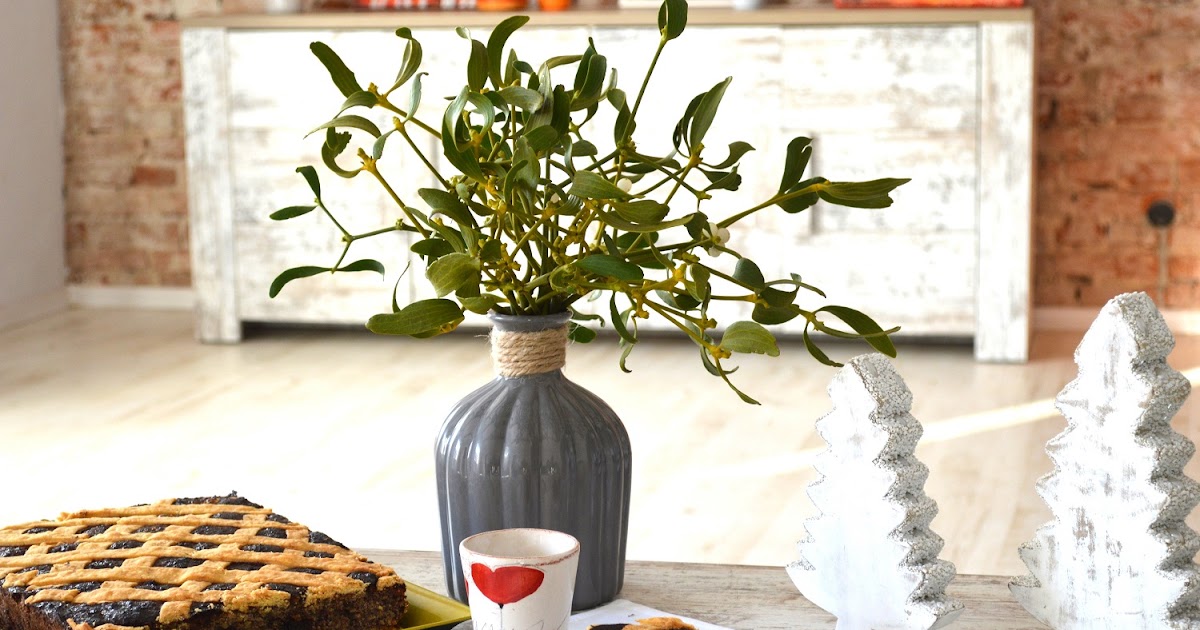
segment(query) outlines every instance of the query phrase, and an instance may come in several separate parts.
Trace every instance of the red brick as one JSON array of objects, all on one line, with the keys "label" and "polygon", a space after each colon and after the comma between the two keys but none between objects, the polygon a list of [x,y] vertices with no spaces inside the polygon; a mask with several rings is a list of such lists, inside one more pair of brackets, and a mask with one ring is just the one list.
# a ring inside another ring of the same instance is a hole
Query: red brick
[{"label": "red brick", "polygon": [[1048,94],[1044,91],[1039,91],[1036,95],[1035,100],[1037,128],[1041,129],[1045,129],[1057,123],[1057,99]]},{"label": "red brick", "polygon": [[1056,112],[1059,123],[1066,127],[1093,127],[1105,125],[1111,123],[1115,117],[1115,104],[1110,100],[1091,98],[1085,95],[1070,100],[1064,99],[1059,101]]},{"label": "red brick", "polygon": [[1039,90],[1054,94],[1062,94],[1080,90],[1082,85],[1079,81],[1078,74],[1069,67],[1065,67],[1061,65],[1043,65],[1036,68],[1036,85]]},{"label": "red brick", "polygon": [[1178,183],[1180,190],[1187,191],[1200,191],[1200,159],[1183,159],[1178,162]]},{"label": "red brick", "polygon": [[1110,275],[1115,275],[1117,270],[1115,263],[1111,257],[1102,256],[1102,250],[1092,249],[1073,249],[1060,251],[1053,257],[1042,256],[1038,258],[1038,266],[1054,274],[1077,278],[1092,278],[1099,274]]},{"label": "red brick", "polygon": [[[1105,64],[1112,65],[1121,61],[1122,55],[1140,39],[1154,35],[1158,29],[1152,8],[1109,7],[1101,6],[1094,2],[1089,2],[1087,6],[1074,11],[1068,10],[1060,12],[1051,26],[1058,38],[1056,59],[1081,64]],[[1123,59],[1129,60],[1127,53]],[[1039,24],[1046,24],[1044,19]]]},{"label": "red brick", "polygon": [[131,140],[132,144],[136,147],[140,142],[143,147],[148,138],[176,137],[182,139],[185,135],[182,123],[182,113],[179,107],[167,105],[157,105],[134,109],[126,108],[124,112],[124,124],[128,129],[128,133],[135,133],[142,137]]},{"label": "red brick", "polygon": [[126,94],[128,106],[136,109],[157,108],[165,104],[174,104],[182,108],[182,79],[177,75],[166,75],[158,77],[150,77],[132,81]]},{"label": "red brick", "polygon": [[118,132],[122,129],[124,114],[123,108],[118,104],[97,103],[89,106],[75,105],[71,107],[67,114],[66,121],[66,133],[68,137],[83,135],[94,135]]},{"label": "red brick", "polygon": [[1065,187],[1047,187],[1036,190],[1037,215],[1044,217],[1077,216],[1078,193]]},{"label": "red brick", "polygon": [[105,160],[100,158],[82,159],[73,159],[68,155],[67,162],[67,186],[86,186],[113,187],[125,185],[130,181],[132,168],[129,164],[117,158],[112,158]]},{"label": "red brick", "polygon": [[[152,161],[157,163],[182,164],[186,154],[185,138],[181,135],[170,134],[158,136],[143,136],[140,140],[141,149],[139,154],[148,161]],[[184,182],[180,181],[180,186]]]},{"label": "red brick", "polygon": [[1033,219],[1033,243],[1032,247],[1034,253],[1055,251],[1057,245],[1057,231],[1062,218],[1056,217],[1051,217],[1035,216]]},{"label": "red brick", "polygon": [[1132,249],[1158,248],[1159,235],[1156,229],[1149,225],[1144,216],[1139,214],[1120,221],[1115,221],[1109,225],[1106,244],[1114,251],[1121,252]]},{"label": "red brick", "polygon": [[186,286],[190,281],[190,261],[185,248],[182,252],[164,252],[156,253],[153,257],[153,265],[158,274],[159,283],[168,286]]},{"label": "red brick", "polygon": [[1117,294],[1133,291],[1146,291],[1153,295],[1156,289],[1156,282],[1152,280],[1128,279],[1100,275],[1082,276],[1049,273],[1051,274],[1040,274],[1035,285],[1035,302],[1040,305],[1053,306],[1081,306],[1100,307]]},{"label": "red brick", "polygon": [[[1200,5],[1194,0],[1183,0],[1178,2],[1170,3],[1176,6],[1156,6],[1155,15],[1161,31],[1180,38],[1190,37],[1194,45],[1196,38],[1200,38]],[[1165,3],[1155,3],[1160,5]]]},{"label": "red brick", "polygon": [[66,12],[70,17],[83,23],[107,23],[127,19],[134,14],[135,2],[131,0],[72,0],[63,4],[62,11]]},{"label": "red brick", "polygon": [[1091,285],[1081,287],[1078,304],[1082,306],[1101,307],[1113,297],[1123,293],[1139,291],[1147,292],[1152,296],[1156,295],[1157,289],[1157,279],[1140,280],[1136,279],[1124,279],[1112,277],[1101,277],[1095,279]]},{"label": "red brick", "polygon": [[[1168,75],[1167,84],[1171,83],[1169,76],[1179,70],[1187,68],[1193,65],[1200,54],[1200,50],[1194,45],[1197,35],[1185,34],[1186,29],[1167,31],[1158,36],[1144,39],[1137,42],[1134,54],[1139,64],[1162,69]],[[1193,9],[1192,12],[1200,13],[1200,9]]]},{"label": "red brick", "polygon": [[151,22],[149,31],[155,42],[160,44],[165,47],[174,48],[178,48],[181,35],[181,26],[179,22],[174,20],[159,20]]},{"label": "red brick", "polygon": [[1110,99],[1100,99],[1088,97],[1084,92],[1078,95],[1065,94],[1049,89],[1040,89],[1037,121],[1039,129],[1049,129],[1057,127],[1072,129],[1100,126],[1110,123],[1115,117],[1115,103]]},{"label": "red brick", "polygon": [[1146,250],[1122,252],[1115,257],[1116,277],[1125,280],[1137,280],[1145,282],[1156,282],[1159,274],[1159,257],[1156,252]]},{"label": "red brick", "polygon": [[84,34],[84,40],[90,45],[102,48],[111,45],[113,42],[116,29],[112,24],[93,24],[82,31]]},{"label": "red brick", "polygon": [[100,213],[113,213],[122,211],[124,207],[123,192],[116,187],[76,185],[78,186],[67,186],[65,200],[66,212],[69,219],[78,217],[81,222],[88,215],[94,215]]},{"label": "red brick", "polygon": [[1075,286],[1067,282],[1054,279],[1037,277],[1034,283],[1034,303],[1043,306],[1072,306],[1076,304],[1075,293]]},{"label": "red brick", "polygon": [[1068,185],[1072,185],[1079,189],[1112,189],[1128,191],[1169,190],[1174,184],[1174,164],[1168,161],[1138,160],[1104,157],[1067,163],[1065,167]]},{"label": "red brick", "polygon": [[1075,247],[1091,245],[1105,240],[1109,232],[1109,223],[1102,221],[1097,221],[1094,217],[1078,216],[1066,216],[1060,218],[1053,226],[1053,237],[1051,241],[1058,249],[1062,247]]},{"label": "red brick", "polygon": [[1168,285],[1166,293],[1165,306],[1169,308],[1193,309],[1200,304],[1200,282],[1190,281],[1174,282]]},{"label": "red brick", "polygon": [[1086,136],[1083,130],[1078,128],[1057,128],[1041,131],[1037,137],[1038,144],[1037,151],[1039,157],[1051,160],[1075,160],[1086,159],[1089,154]]},{"label": "red brick", "polygon": [[1196,227],[1188,225],[1175,225],[1167,231],[1169,235],[1168,242],[1172,252],[1180,254],[1193,254],[1200,255],[1200,227]]},{"label": "red brick", "polygon": [[1173,115],[1175,101],[1166,97],[1160,93],[1156,94],[1142,93],[1118,97],[1115,102],[1115,119],[1117,123],[1161,123]]},{"label": "red brick", "polygon": [[144,21],[156,21],[170,19],[174,19],[175,15],[175,0],[137,0],[137,5],[136,16]]},{"label": "red brick", "polygon": [[1188,193],[1182,192],[1172,199],[1177,209],[1175,227],[1173,230],[1184,227],[1200,228],[1200,192],[1194,192]]},{"label": "red brick", "polygon": [[1129,191],[1113,189],[1081,189],[1070,192],[1071,205],[1067,206],[1068,211],[1081,213],[1103,223],[1108,224],[1140,218],[1149,202],[1161,196],[1153,191]]},{"label": "red brick", "polygon": [[89,162],[98,161],[121,161],[130,159],[136,150],[136,141],[119,128],[111,131],[83,134],[69,138],[66,147],[67,162],[73,162],[75,166],[82,166]]},{"label": "red brick", "polygon": [[1177,118],[1180,124],[1191,127],[1193,129],[1200,125],[1200,97],[1200,91],[1196,95],[1185,93],[1177,97],[1178,101],[1176,105],[1178,109]]},{"label": "red brick", "polygon": [[[175,0],[175,7],[176,16],[180,18],[190,17],[200,15],[221,13],[222,4],[221,0]],[[225,5],[227,9],[231,4],[231,0],[225,0]]]},{"label": "red brick", "polygon": [[1172,156],[1200,155],[1200,137],[1186,129],[1167,124],[1159,125],[1142,124],[1113,126],[1091,132],[1088,136],[1089,147],[1095,152],[1112,155],[1114,159],[1143,159],[1147,160],[1160,159],[1165,155]]},{"label": "red brick", "polygon": [[188,288],[192,286],[192,282],[190,268],[188,269],[163,273],[160,279],[162,285],[167,286]]},{"label": "red brick", "polygon": [[1122,43],[1156,34],[1161,28],[1155,17],[1155,9],[1149,7],[1105,6],[1092,0],[1085,3],[1087,7],[1076,31],[1081,40],[1103,43]]},{"label": "red brick", "polygon": [[[1086,275],[1064,274],[1052,268],[1039,272],[1033,279],[1035,299],[1034,304],[1038,306],[1046,305],[1053,306],[1065,306],[1081,304],[1083,297],[1098,280],[1091,274]],[[1044,286],[1045,292],[1039,289]],[[1043,295],[1047,301],[1043,302]]]},{"label": "red brick", "polygon": [[124,74],[126,79],[133,81],[149,81],[163,79],[177,79],[180,74],[178,55],[167,56],[156,52],[137,52],[124,57],[121,62],[120,71]]},{"label": "red brick", "polygon": [[76,249],[82,249],[86,247],[88,242],[88,222],[76,219],[67,221],[66,230],[66,237],[69,242],[76,246]]},{"label": "red brick", "polygon": [[167,168],[147,166],[139,166],[134,168],[129,183],[132,186],[173,186],[177,180],[176,170],[173,168]]},{"label": "red brick", "polygon": [[132,216],[146,222],[173,220],[187,216],[187,193],[185,185],[161,188],[153,187],[132,187],[124,191],[124,199],[128,210]]},{"label": "red brick", "polygon": [[[1186,280],[1193,281],[1200,280],[1200,255],[1173,255],[1169,257],[1168,268],[1169,277],[1174,280]],[[1200,254],[1200,251],[1192,250],[1192,254]]]},{"label": "red brick", "polygon": [[[1038,158],[1035,168],[1036,185],[1035,190],[1035,199],[1044,197],[1050,199],[1070,193],[1072,189],[1066,174],[1068,162],[1047,160]],[[1039,214],[1036,210],[1034,214]]]}]

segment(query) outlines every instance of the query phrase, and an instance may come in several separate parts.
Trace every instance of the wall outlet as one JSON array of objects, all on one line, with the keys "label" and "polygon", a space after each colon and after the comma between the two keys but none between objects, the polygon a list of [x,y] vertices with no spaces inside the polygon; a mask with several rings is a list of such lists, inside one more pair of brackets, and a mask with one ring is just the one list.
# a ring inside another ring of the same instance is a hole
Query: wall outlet
[{"label": "wall outlet", "polygon": [[1157,200],[1150,204],[1146,212],[1148,221],[1155,227],[1164,228],[1168,227],[1174,222],[1176,213],[1175,207],[1170,201],[1162,200]]}]

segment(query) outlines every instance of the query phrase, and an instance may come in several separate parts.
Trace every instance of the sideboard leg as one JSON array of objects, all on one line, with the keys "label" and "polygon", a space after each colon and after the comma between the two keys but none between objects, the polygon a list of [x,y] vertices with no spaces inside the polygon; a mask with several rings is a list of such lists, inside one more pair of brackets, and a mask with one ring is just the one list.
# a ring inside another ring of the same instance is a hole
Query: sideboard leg
[{"label": "sideboard leg", "polygon": [[229,95],[227,34],[225,28],[190,28],[183,31],[181,43],[184,96],[190,237],[193,288],[196,295],[196,337],[203,342],[231,343],[241,341],[241,324],[237,315],[235,253],[229,137]]},{"label": "sideboard leg", "polygon": [[1033,123],[1031,107],[1033,88],[1033,29],[1029,23],[985,23],[980,26],[981,63],[979,76],[980,116],[978,202],[978,276],[976,310],[975,357],[982,361],[1024,362],[1028,360],[1031,312],[1031,237],[1033,159]]}]

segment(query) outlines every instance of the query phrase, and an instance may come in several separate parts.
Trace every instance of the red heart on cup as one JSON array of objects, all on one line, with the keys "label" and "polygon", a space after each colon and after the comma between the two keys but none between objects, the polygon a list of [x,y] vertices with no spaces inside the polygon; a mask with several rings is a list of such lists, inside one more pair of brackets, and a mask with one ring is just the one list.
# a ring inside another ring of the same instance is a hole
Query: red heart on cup
[{"label": "red heart on cup", "polygon": [[494,570],[482,564],[476,563],[471,565],[472,578],[479,591],[491,601],[501,606],[517,602],[537,591],[544,579],[544,572],[535,568],[519,566],[506,566]]}]

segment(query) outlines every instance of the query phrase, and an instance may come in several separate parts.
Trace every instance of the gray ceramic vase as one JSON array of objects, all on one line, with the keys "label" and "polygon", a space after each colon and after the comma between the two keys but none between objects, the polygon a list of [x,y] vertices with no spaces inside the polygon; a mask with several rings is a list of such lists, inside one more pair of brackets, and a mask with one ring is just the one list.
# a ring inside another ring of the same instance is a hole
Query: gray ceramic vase
[{"label": "gray ceramic vase", "polygon": [[[446,419],[436,442],[436,467],[444,568],[450,595],[465,603],[467,597],[459,555],[459,541],[478,532],[507,528],[530,527],[560,530],[580,540],[581,552],[573,604],[576,611],[611,602],[622,588],[631,490],[631,447],[626,429],[610,407],[597,396],[567,379],[559,368],[545,373],[514,377],[499,376],[459,402]],[[534,332],[566,326],[569,313],[544,316],[491,316],[493,326],[500,332]]]}]

